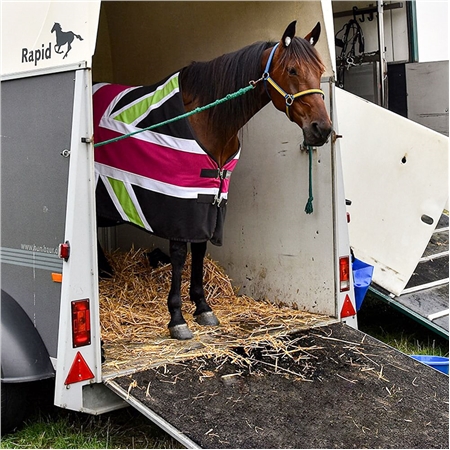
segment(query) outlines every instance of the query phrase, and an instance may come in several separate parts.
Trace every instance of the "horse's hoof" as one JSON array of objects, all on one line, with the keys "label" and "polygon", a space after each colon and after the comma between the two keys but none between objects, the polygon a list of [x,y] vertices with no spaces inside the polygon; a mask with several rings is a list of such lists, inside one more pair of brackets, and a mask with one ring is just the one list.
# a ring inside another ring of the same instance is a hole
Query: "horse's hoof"
[{"label": "horse's hoof", "polygon": [[212,311],[208,311],[194,316],[194,320],[200,325],[205,326],[216,326],[220,324],[219,321],[215,315]]},{"label": "horse's hoof", "polygon": [[179,340],[188,340],[193,338],[193,334],[188,327],[187,324],[179,324],[181,325],[176,325],[172,327],[169,327],[169,330],[171,338]]}]

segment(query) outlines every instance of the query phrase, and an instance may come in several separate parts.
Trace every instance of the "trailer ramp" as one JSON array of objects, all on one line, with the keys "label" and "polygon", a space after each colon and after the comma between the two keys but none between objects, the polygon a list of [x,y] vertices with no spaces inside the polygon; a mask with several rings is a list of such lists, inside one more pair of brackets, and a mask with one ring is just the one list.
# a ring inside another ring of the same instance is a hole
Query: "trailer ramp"
[{"label": "trailer ramp", "polygon": [[339,322],[283,336],[283,346],[268,340],[253,348],[235,348],[235,358],[202,357],[159,366],[130,374],[105,379],[106,385],[188,448],[448,448],[448,377],[437,371],[360,332]]}]

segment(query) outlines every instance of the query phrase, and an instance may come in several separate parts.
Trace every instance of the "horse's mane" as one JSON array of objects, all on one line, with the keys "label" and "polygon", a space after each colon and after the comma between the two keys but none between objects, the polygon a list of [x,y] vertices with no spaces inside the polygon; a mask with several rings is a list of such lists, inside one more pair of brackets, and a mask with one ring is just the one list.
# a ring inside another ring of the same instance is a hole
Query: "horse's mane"
[{"label": "horse's mane", "polygon": [[[181,71],[181,89],[189,94],[192,98],[196,98],[201,106],[205,105],[247,86],[251,80],[257,81],[262,75],[261,62],[262,54],[266,49],[274,46],[276,42],[258,42],[231,53],[225,54],[208,62],[193,62]],[[210,110],[211,126],[219,126],[226,130],[237,130],[243,125],[243,121],[249,120],[264,104],[256,89],[245,94]],[[316,50],[304,39],[295,37],[285,53],[285,57],[280,63],[285,65],[293,59],[300,61],[305,70],[316,70],[323,74],[324,67]]]},{"label": "horse's mane", "polygon": [[[248,46],[234,52],[223,55],[208,62],[193,62],[181,71],[181,89],[197,100],[199,104],[203,106],[249,85],[250,81],[259,79],[262,75],[260,63],[263,51],[275,44],[268,42],[260,42]],[[211,109],[209,117],[212,125],[220,125],[223,131],[239,129],[243,123],[243,117],[248,120],[258,109],[262,107],[260,97],[255,93],[256,89]]]}]

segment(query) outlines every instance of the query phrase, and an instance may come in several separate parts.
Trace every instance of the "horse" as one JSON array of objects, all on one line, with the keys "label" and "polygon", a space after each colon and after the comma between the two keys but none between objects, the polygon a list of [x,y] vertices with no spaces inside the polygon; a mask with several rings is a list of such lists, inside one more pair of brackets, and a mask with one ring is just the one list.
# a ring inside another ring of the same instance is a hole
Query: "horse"
[{"label": "horse", "polygon": [[71,44],[75,37],[82,42],[83,38],[79,35],[78,35],[71,31],[63,32],[60,24],[55,22],[52,28],[51,33],[56,32],[56,43],[54,48],[56,53],[61,54],[65,52],[61,50],[61,46],[67,44],[67,49],[63,57],[63,59],[67,56],[72,47],[71,48]]},{"label": "horse", "polygon": [[[203,286],[203,264],[208,241],[215,245],[221,245],[230,177],[239,157],[240,147],[238,132],[254,115],[270,102],[303,130],[304,144],[310,146],[321,146],[326,143],[332,131],[332,125],[326,109],[323,93],[320,89],[320,81],[325,68],[315,47],[320,35],[320,23],[303,39],[295,36],[296,26],[295,22],[289,23],[279,42],[258,42],[206,62],[193,62],[165,79],[161,85],[133,87],[104,83],[94,85],[94,138],[96,143],[147,127],[151,117],[161,120],[163,109],[173,117],[177,114],[193,112],[200,107],[235,92],[244,86],[252,85],[253,89],[240,96],[172,123],[160,125],[157,132],[147,131],[125,139],[95,148],[97,218],[99,226],[130,222],[160,237],[168,239],[172,269],[171,286],[167,301],[170,318],[168,327],[171,338],[185,340],[194,337],[181,311],[182,303],[180,293],[182,272],[187,256],[187,244],[190,243],[192,260],[189,296],[195,304],[194,321],[203,326],[217,326],[220,322],[206,301]],[[149,159],[156,155],[155,161]]]}]

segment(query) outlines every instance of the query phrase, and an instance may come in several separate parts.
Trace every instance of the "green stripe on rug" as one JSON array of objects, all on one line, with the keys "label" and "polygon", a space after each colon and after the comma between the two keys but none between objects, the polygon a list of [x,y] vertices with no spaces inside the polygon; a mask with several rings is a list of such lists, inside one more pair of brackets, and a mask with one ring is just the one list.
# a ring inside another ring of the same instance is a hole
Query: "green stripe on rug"
[{"label": "green stripe on rug", "polygon": [[122,181],[112,178],[108,177],[108,180],[121,206],[128,218],[130,222],[135,224],[145,229],[145,226],[142,221],[132,199],[131,198],[127,190],[125,185]]},{"label": "green stripe on rug", "polygon": [[174,90],[179,87],[179,83],[178,76],[171,79],[162,89],[158,89],[151,94],[152,95],[147,96],[140,101],[132,105],[127,109],[123,111],[118,115],[114,117],[114,121],[115,120],[122,122],[126,124],[130,124],[143,115],[147,111],[150,106],[159,102],[167,96]]}]

